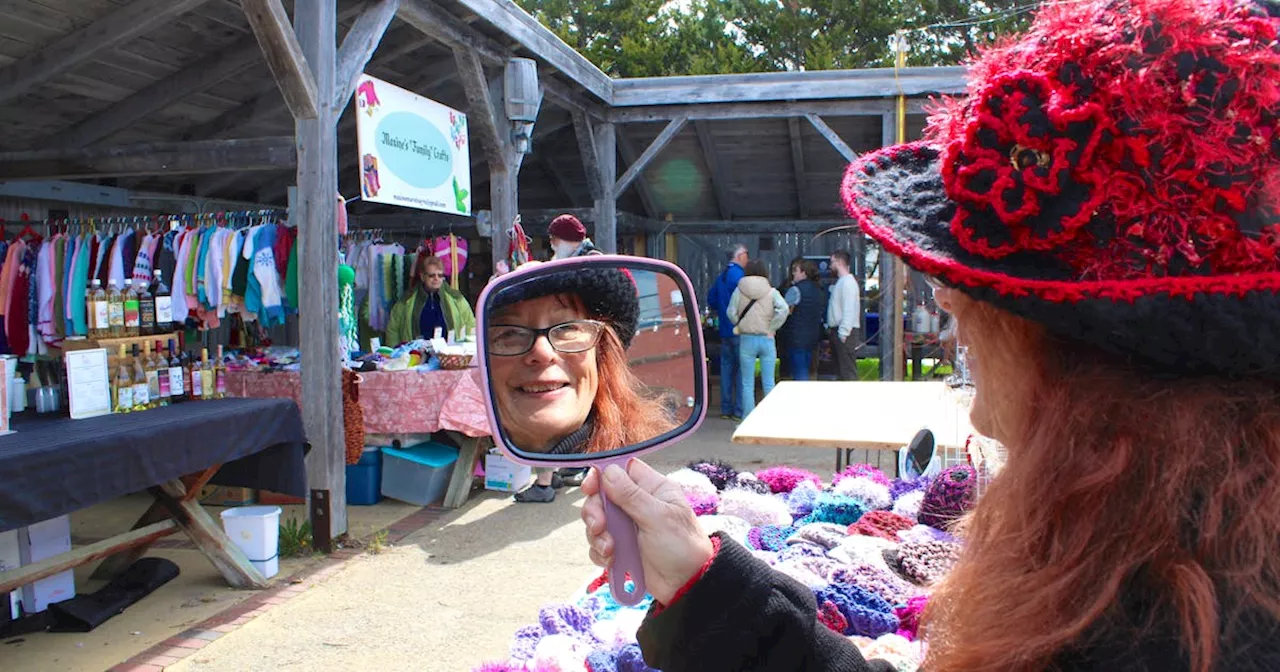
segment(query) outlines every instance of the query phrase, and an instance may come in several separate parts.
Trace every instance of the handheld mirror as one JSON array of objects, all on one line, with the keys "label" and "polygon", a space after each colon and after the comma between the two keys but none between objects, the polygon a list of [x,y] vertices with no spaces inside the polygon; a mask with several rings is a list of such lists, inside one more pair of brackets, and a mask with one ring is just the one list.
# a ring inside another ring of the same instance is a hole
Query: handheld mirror
[{"label": "handheld mirror", "polygon": [[[703,342],[692,285],[681,269],[664,261],[622,256],[593,256],[526,265],[493,281],[481,294],[478,309],[478,347],[490,423],[497,446],[515,462],[542,468],[621,465],[640,454],[660,448],[695,431],[705,416],[706,388]],[[641,601],[646,591],[633,521],[605,499],[606,525],[616,546],[609,574],[613,596],[621,604],[631,606]],[[628,574],[634,590],[626,591]]]}]

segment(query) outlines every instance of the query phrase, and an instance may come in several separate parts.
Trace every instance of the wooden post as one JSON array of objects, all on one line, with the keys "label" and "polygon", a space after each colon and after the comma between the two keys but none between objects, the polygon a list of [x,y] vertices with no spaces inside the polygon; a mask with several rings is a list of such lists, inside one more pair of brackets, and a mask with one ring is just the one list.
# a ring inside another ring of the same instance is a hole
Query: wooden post
[{"label": "wooden post", "polygon": [[604,186],[603,194],[595,202],[595,229],[593,239],[597,246],[606,253],[617,253],[617,224],[616,201],[619,190],[613,187],[617,181],[617,156],[615,127],[613,123],[603,122],[593,125],[600,184]]},{"label": "wooden post", "polygon": [[[880,362],[880,374],[882,380],[902,380],[901,352],[897,345],[901,340],[902,323],[901,306],[901,287],[898,282],[899,276],[898,268],[899,263],[895,256],[881,249],[879,262],[880,298],[880,331],[879,340]],[[882,142],[886,147],[892,144],[896,136],[896,116],[892,113],[885,113],[882,117]]]},{"label": "wooden post", "polygon": [[299,227],[300,307],[302,410],[305,430],[312,449],[307,459],[309,489],[327,491],[330,506],[329,529],[316,531],[317,537],[335,538],[347,531],[345,488],[345,451],[338,320],[336,202],[338,192],[336,118],[331,102],[335,99],[336,0],[295,0],[295,29],[300,47],[316,86],[315,118],[296,120],[298,159],[297,196],[291,218]]}]

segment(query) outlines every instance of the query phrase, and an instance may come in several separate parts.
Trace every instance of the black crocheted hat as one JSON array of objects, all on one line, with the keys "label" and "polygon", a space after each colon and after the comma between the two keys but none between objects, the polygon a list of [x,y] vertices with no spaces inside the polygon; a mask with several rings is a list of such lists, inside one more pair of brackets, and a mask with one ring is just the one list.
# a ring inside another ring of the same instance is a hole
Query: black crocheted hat
[{"label": "black crocheted hat", "polygon": [[589,268],[561,271],[536,277],[502,289],[493,300],[491,309],[495,310],[523,301],[558,294],[574,294],[581,299],[586,310],[591,317],[611,325],[625,348],[629,347],[636,330],[639,310],[639,302],[635,283],[627,270],[612,268]]},{"label": "black crocheted hat", "polygon": [[1280,373],[1280,193],[1280,10],[1240,0],[1088,0],[1044,4],[1028,34],[985,51],[971,66],[966,97],[945,102],[931,116],[924,141],[887,148],[858,158],[848,169],[841,190],[846,207],[865,232],[912,267],[976,298],[1041,323],[1057,334],[1092,344],[1135,363],[1178,375],[1274,376]]}]

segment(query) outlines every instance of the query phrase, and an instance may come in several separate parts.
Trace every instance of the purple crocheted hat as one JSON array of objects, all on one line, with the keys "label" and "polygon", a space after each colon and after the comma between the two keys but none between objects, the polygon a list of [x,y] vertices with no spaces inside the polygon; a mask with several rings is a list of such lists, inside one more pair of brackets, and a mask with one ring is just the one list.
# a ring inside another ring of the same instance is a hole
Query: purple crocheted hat
[{"label": "purple crocheted hat", "polygon": [[926,491],[918,518],[919,522],[940,529],[945,529],[952,523],[973,507],[977,493],[977,476],[975,471],[970,465],[959,465],[947,469],[932,482]]},{"label": "purple crocheted hat", "polygon": [[788,526],[769,525],[765,526],[752,528],[747,535],[748,544],[754,549],[778,552],[788,547],[786,541],[794,532],[796,528]]},{"label": "purple crocheted hat", "polygon": [[874,593],[851,584],[832,584],[815,592],[815,597],[820,609],[827,604],[834,605],[847,624],[841,634],[848,636],[860,635],[874,638],[897,630],[899,622],[892,605]]},{"label": "purple crocheted hat", "polygon": [[868,478],[886,486],[890,486],[890,479],[879,469],[870,465],[858,463],[854,464],[848,466],[840,472],[834,475],[832,482],[833,486],[848,478],[861,477]]},{"label": "purple crocheted hat", "polygon": [[718,490],[722,490],[737,477],[738,471],[726,462],[719,460],[702,460],[689,463],[688,468],[703,474],[708,477]]},{"label": "purple crocheted hat", "polygon": [[755,474],[757,478],[768,485],[773,493],[790,493],[800,481],[810,481],[821,486],[821,480],[818,475],[806,470],[785,466],[779,466],[766,469]]},{"label": "purple crocheted hat", "polygon": [[725,488],[738,488],[766,495],[773,493],[769,485],[759,480],[754,474],[746,473],[739,473],[729,481]]}]

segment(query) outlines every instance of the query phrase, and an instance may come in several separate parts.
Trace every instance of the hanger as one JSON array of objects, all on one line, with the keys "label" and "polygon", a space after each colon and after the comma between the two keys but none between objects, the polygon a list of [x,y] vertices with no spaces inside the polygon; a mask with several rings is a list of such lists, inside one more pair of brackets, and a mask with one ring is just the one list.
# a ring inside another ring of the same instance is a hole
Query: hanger
[{"label": "hanger", "polygon": [[20,220],[25,223],[24,227],[17,235],[15,239],[18,240],[28,237],[36,242],[43,240],[43,237],[32,228],[30,224],[30,216],[26,213],[22,213]]}]

